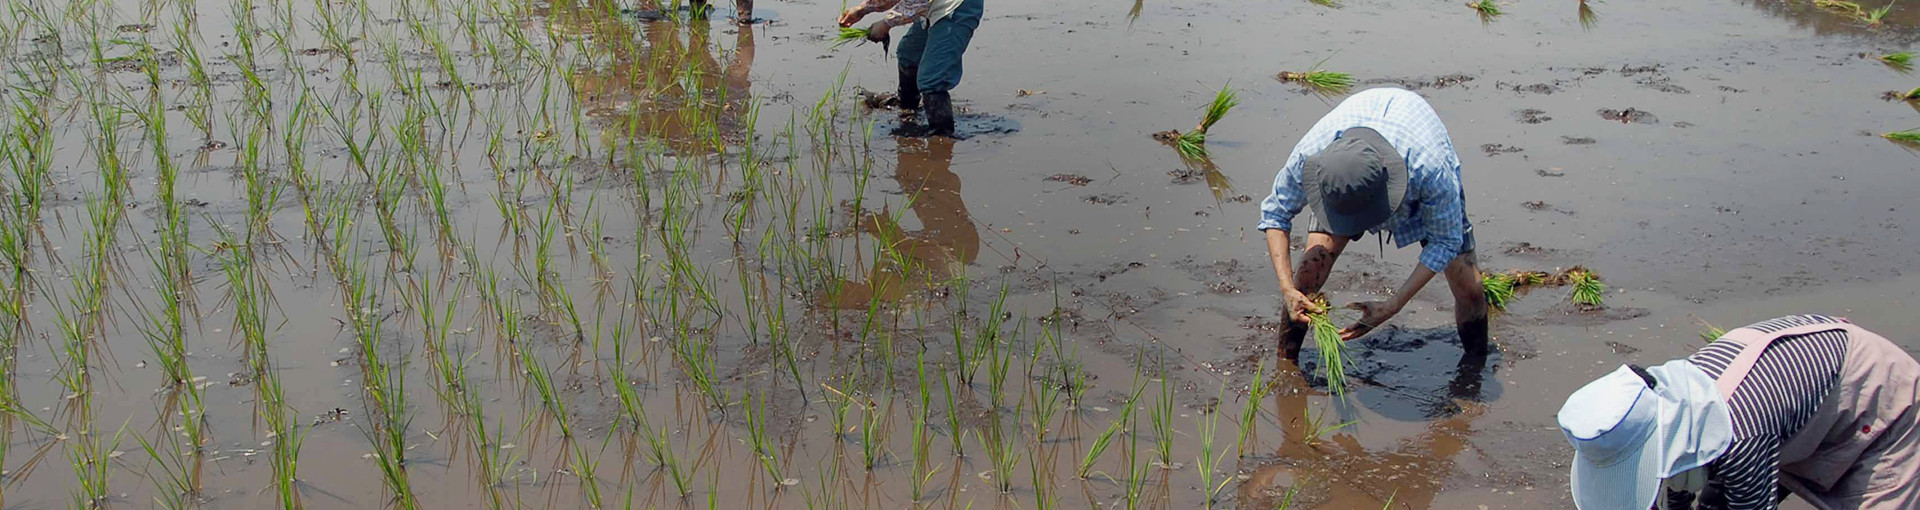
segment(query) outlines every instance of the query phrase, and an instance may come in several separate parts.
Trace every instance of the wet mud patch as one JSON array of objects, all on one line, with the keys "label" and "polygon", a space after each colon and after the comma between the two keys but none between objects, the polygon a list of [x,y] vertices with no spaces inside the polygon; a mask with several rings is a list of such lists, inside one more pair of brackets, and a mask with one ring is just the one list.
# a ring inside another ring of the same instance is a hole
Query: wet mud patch
[{"label": "wet mud patch", "polygon": [[1604,119],[1623,123],[1644,124],[1657,124],[1661,121],[1651,112],[1630,107],[1623,110],[1603,109],[1597,110],[1597,114]]},{"label": "wet mud patch", "polygon": [[1125,195],[1115,194],[1094,194],[1081,197],[1082,200],[1090,204],[1107,206],[1125,204],[1128,200]]},{"label": "wet mud patch", "polygon": [[1383,78],[1376,78],[1362,81],[1362,85],[1370,85],[1391,84],[1408,90],[1435,89],[1444,89],[1457,86],[1461,86],[1476,79],[1474,76],[1456,73],[1426,78],[1399,78],[1395,77]]},{"label": "wet mud patch", "polygon": [[1587,137],[1579,137],[1562,135],[1560,138],[1563,145],[1592,145],[1598,142],[1595,138]]},{"label": "wet mud patch", "polygon": [[1574,215],[1572,211],[1560,208],[1544,201],[1538,200],[1533,201],[1528,201],[1521,203],[1522,207],[1530,211],[1537,212],[1553,212],[1568,215]]},{"label": "wet mud patch", "polygon": [[[1006,116],[966,111],[964,107],[956,105],[955,122],[955,138],[962,140],[976,137],[1009,135],[1020,131],[1021,125],[1018,121]],[[903,125],[902,120],[889,116],[876,120],[875,125],[875,132],[893,133]]]},{"label": "wet mud patch", "polygon": [[[1504,388],[1495,378],[1505,354],[1496,349],[1485,355],[1466,355],[1455,327],[1449,325],[1432,328],[1389,327],[1347,343],[1352,362],[1346,368],[1349,379],[1362,384],[1350,384],[1350,395],[1359,405],[1388,418],[1400,421],[1423,421],[1448,417],[1460,412],[1461,408],[1456,401],[1484,403],[1498,401]],[[1316,386],[1324,386],[1324,378],[1318,377],[1319,353],[1311,341],[1302,350],[1303,369]]]},{"label": "wet mud patch", "polygon": [[1079,174],[1061,173],[1044,178],[1043,181],[1065,183],[1074,186],[1086,186],[1094,180],[1090,178]]},{"label": "wet mud patch", "polygon": [[1243,293],[1250,289],[1249,278],[1254,272],[1239,260],[1235,259],[1216,261],[1209,263],[1201,263],[1191,257],[1187,257],[1173,263],[1173,267],[1180,270],[1215,294],[1228,295]]},{"label": "wet mud patch", "polygon": [[1560,86],[1552,83],[1543,83],[1523,84],[1503,82],[1499,82],[1495,84],[1497,89],[1509,91],[1522,95],[1530,94],[1549,95],[1558,92],[1562,90]]},{"label": "wet mud patch", "polygon": [[1652,314],[1648,309],[1610,306],[1601,308],[1588,308],[1564,301],[1565,290],[1558,292],[1563,301],[1549,308],[1539,316],[1541,325],[1588,327],[1642,318]]},{"label": "wet mud patch", "polygon": [[1525,124],[1540,124],[1546,122],[1551,121],[1552,117],[1546,115],[1545,111],[1540,109],[1528,108],[1516,112],[1516,116],[1519,122]]},{"label": "wet mud patch", "polygon": [[1502,154],[1508,154],[1521,152],[1525,149],[1496,143],[1484,144],[1480,147],[1483,153],[1490,157]]},{"label": "wet mud patch", "polygon": [[1507,243],[1500,248],[1500,252],[1506,255],[1525,258],[1542,259],[1558,258],[1562,254],[1562,250],[1538,246],[1530,242],[1521,241]]}]

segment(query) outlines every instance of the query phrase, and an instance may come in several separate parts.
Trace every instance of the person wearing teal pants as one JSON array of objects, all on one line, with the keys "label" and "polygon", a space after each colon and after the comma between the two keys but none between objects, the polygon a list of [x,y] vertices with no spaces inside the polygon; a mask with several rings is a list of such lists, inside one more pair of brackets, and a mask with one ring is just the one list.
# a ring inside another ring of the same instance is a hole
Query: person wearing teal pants
[{"label": "person wearing teal pants", "polygon": [[839,20],[839,26],[850,27],[869,14],[884,12],[884,16],[870,26],[868,39],[878,42],[886,41],[892,28],[903,25],[911,25],[898,48],[900,108],[908,112],[925,109],[926,125],[905,125],[898,134],[910,136],[954,136],[954,118],[950,92],[961,81],[963,56],[984,13],[984,0],[868,0],[843,13]]}]

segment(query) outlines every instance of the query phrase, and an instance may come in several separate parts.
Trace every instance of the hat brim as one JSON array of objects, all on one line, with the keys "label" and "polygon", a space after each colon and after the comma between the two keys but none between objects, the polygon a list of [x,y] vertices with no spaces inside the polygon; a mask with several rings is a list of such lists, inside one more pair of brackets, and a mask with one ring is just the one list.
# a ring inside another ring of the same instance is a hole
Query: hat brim
[{"label": "hat brim", "polygon": [[1577,508],[1581,510],[1639,510],[1652,508],[1662,482],[1658,474],[1662,468],[1662,456],[1652,450],[1659,447],[1657,441],[1646,438],[1630,456],[1606,466],[1597,466],[1576,450],[1571,472],[1572,493]]},{"label": "hat brim", "polygon": [[1357,235],[1381,225],[1404,205],[1409,175],[1404,157],[1374,129],[1363,127],[1354,127],[1341,132],[1335,139],[1350,138],[1357,139],[1370,145],[1379,156],[1387,174],[1386,197],[1379,205],[1361,213],[1334,213],[1329,211],[1324,200],[1320,200],[1321,175],[1316,165],[1306,164],[1302,182],[1315,213],[1330,234],[1346,237]]}]

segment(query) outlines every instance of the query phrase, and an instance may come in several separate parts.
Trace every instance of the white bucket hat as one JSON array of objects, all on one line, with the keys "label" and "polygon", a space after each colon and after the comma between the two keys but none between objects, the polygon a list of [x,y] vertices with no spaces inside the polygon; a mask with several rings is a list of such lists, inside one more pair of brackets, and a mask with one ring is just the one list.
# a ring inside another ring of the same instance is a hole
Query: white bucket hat
[{"label": "white bucket hat", "polygon": [[1558,414],[1559,426],[1576,451],[1571,470],[1572,497],[1581,510],[1645,510],[1652,507],[1663,479],[1708,464],[1726,452],[1733,434],[1729,411],[1712,378],[1687,360],[1676,360],[1646,370],[1653,384],[1625,365],[1575,391]]}]

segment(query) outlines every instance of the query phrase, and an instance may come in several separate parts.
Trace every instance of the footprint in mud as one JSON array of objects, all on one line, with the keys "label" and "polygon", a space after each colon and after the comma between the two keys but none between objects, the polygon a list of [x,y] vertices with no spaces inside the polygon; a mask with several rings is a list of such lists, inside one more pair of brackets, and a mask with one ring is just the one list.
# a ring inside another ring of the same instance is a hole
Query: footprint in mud
[{"label": "footprint in mud", "polygon": [[1576,137],[1564,135],[1560,137],[1563,144],[1566,145],[1591,145],[1597,143],[1596,139],[1589,137]]},{"label": "footprint in mud", "polygon": [[1525,85],[1502,82],[1496,84],[1497,89],[1509,90],[1518,94],[1536,94],[1549,95],[1560,91],[1559,87],[1555,85],[1547,83],[1537,83]]},{"label": "footprint in mud", "polygon": [[1089,204],[1100,205],[1112,205],[1123,204],[1127,201],[1124,196],[1112,194],[1099,194],[1095,195],[1088,195],[1081,198]]},{"label": "footprint in mud", "polygon": [[1597,112],[1602,118],[1623,123],[1650,124],[1659,124],[1658,118],[1650,112],[1630,107],[1623,110],[1605,109],[1600,109]]},{"label": "footprint in mud", "polygon": [[1522,202],[1523,207],[1531,211],[1540,212],[1555,212],[1567,215],[1574,215],[1572,211],[1566,210],[1552,205],[1544,201],[1539,200]]},{"label": "footprint in mud", "polygon": [[1527,124],[1539,124],[1552,120],[1552,117],[1546,116],[1546,112],[1539,109],[1529,108],[1518,111],[1516,114],[1520,123]]},{"label": "footprint in mud", "polygon": [[[1460,411],[1455,400],[1483,403],[1499,400],[1504,387],[1496,379],[1498,370],[1505,356],[1498,347],[1487,355],[1465,355],[1456,328],[1449,325],[1432,328],[1386,327],[1347,344],[1351,362],[1346,368],[1349,378],[1362,384],[1349,384],[1349,395],[1361,405],[1390,419],[1401,421],[1423,421],[1450,416]],[[1301,355],[1304,370],[1315,386],[1324,386],[1324,380],[1318,377],[1318,351],[1308,341]]]}]

